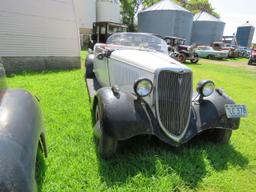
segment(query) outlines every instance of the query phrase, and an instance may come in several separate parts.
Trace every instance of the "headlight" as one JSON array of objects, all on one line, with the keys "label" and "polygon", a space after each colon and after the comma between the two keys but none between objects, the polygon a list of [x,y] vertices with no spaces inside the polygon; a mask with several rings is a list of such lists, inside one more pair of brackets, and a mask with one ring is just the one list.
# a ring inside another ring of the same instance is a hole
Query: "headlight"
[{"label": "headlight", "polygon": [[215,89],[215,85],[212,81],[208,80],[202,80],[201,82],[200,80],[197,86],[197,92],[203,97],[207,97],[211,95],[214,91]]},{"label": "headlight", "polygon": [[143,78],[141,79],[136,80],[134,86],[134,90],[137,96],[140,97],[145,97],[149,95],[152,91],[153,87],[152,81],[146,78]]}]

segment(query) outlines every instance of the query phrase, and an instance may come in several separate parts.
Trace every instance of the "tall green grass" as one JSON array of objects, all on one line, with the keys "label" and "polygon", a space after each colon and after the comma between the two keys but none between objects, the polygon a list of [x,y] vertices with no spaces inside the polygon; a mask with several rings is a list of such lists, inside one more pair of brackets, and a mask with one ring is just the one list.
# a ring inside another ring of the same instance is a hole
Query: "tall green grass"
[{"label": "tall green grass", "polygon": [[228,94],[238,103],[247,104],[249,112],[249,117],[242,120],[240,129],[234,132],[230,144],[224,145],[216,145],[199,140],[195,140],[178,148],[173,148],[153,139],[139,137],[125,143],[124,146],[112,160],[104,161],[97,157],[93,136],[89,98],[84,80],[84,70],[79,70],[21,74],[8,78],[10,87],[20,87],[28,90],[39,98],[44,117],[49,151],[49,156],[41,166],[39,181],[39,191],[53,192],[106,191],[175,191],[256,191],[256,130],[256,73],[236,68],[210,64],[202,64],[200,65],[188,65],[194,70],[194,85],[201,79],[213,79],[217,87],[223,87]]}]

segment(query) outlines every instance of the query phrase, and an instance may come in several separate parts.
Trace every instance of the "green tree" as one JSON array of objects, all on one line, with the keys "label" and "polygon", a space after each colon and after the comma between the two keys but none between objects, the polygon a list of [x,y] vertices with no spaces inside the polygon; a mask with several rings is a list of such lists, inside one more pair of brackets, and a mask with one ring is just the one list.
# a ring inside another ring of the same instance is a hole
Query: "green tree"
[{"label": "green tree", "polygon": [[139,4],[138,0],[120,0],[121,4],[121,14],[123,19],[123,23],[127,25],[129,31],[135,31],[136,29],[135,25],[134,24],[134,18],[139,6]]},{"label": "green tree", "polygon": [[182,6],[189,10],[193,13],[195,14],[201,11],[205,11],[214,16],[218,18],[220,17],[219,15],[214,9],[208,0],[190,0],[186,3],[180,3],[180,0],[179,2]]}]

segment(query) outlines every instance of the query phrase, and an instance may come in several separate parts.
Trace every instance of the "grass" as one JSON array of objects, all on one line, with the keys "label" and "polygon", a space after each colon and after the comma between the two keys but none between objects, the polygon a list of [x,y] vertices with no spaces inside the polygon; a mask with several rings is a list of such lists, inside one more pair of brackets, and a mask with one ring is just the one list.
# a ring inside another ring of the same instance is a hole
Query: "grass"
[{"label": "grass", "polygon": [[229,59],[225,59],[225,61],[238,62],[248,62],[248,58],[227,58]]},{"label": "grass", "polygon": [[[41,105],[44,116],[49,152],[49,156],[45,161],[45,165],[41,165],[41,171],[39,179],[39,191],[49,192],[58,191],[64,192],[97,191],[175,191],[256,191],[256,154],[255,150],[256,142],[256,119],[256,91],[255,87],[256,81],[256,73],[232,67],[209,64],[201,65],[188,65],[194,70],[194,85],[200,79],[213,79],[218,87],[224,87],[227,93],[233,97],[237,102],[247,104],[249,111],[249,117],[242,120],[240,129],[234,132],[230,144],[224,145],[218,145],[196,140],[177,148],[172,148],[154,140],[142,139],[135,139],[128,142],[115,158],[109,161],[104,161],[98,158],[96,153],[91,121],[91,115],[89,99],[84,80],[84,71],[80,70],[22,74],[14,76],[8,78],[10,87],[19,87],[27,89],[40,98]],[[85,56],[86,52],[81,54]]]}]

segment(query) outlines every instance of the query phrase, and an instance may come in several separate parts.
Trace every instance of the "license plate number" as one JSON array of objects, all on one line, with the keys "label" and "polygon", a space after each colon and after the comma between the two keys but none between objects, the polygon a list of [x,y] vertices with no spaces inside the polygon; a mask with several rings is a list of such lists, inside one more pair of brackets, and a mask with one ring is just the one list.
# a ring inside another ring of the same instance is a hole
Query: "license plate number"
[{"label": "license plate number", "polygon": [[226,114],[228,118],[234,118],[247,117],[248,113],[247,115],[247,109],[246,105],[229,104],[228,104],[226,104],[225,107]]}]

